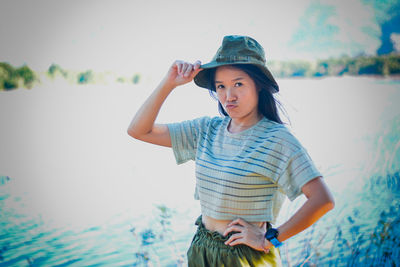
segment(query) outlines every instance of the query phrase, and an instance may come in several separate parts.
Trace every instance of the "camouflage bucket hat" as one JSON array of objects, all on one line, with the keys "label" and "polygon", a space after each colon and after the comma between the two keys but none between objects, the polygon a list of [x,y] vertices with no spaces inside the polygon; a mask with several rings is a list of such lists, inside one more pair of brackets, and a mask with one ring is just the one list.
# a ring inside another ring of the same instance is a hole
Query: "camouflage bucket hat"
[{"label": "camouflage bucket hat", "polygon": [[273,93],[279,92],[279,87],[271,73],[266,66],[266,62],[264,50],[262,46],[257,41],[250,37],[247,36],[231,35],[223,38],[222,44],[213,58],[209,63],[200,66],[203,70],[198,73],[194,78],[195,84],[206,89],[212,89],[210,77],[211,72],[210,70],[217,67],[226,65],[243,64],[252,64],[257,66],[267,77],[271,82],[273,89]]}]

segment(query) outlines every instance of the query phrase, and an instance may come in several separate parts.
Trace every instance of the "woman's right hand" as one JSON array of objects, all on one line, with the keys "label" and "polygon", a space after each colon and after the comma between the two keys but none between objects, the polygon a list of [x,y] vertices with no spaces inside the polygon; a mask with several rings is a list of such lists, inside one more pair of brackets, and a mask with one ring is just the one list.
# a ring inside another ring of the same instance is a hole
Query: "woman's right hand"
[{"label": "woman's right hand", "polygon": [[180,85],[182,85],[191,82],[193,79],[202,69],[200,68],[201,62],[198,60],[193,64],[184,61],[178,60],[176,60],[171,66],[165,78],[164,79],[164,83],[174,88]]}]

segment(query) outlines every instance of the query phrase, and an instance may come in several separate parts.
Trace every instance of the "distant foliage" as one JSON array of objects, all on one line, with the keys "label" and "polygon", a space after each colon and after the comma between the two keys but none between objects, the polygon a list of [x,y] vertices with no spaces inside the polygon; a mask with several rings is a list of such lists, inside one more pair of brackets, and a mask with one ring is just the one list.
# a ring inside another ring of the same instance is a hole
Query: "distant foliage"
[{"label": "distant foliage", "polygon": [[[268,62],[268,66],[273,74],[277,77],[283,78],[294,77],[309,77],[311,78],[329,76],[356,75],[368,75],[381,76],[400,75],[400,54],[393,53],[388,55],[374,56],[368,56],[362,55],[354,57],[343,56],[339,58],[334,58],[319,60],[315,62],[304,60],[280,61],[272,61]],[[66,70],[56,64],[52,64],[48,69],[46,73],[50,79],[60,77],[74,84],[105,83],[108,81],[120,83],[130,83],[135,85],[141,82],[141,76],[138,72],[130,76],[116,76],[112,72],[101,73],[97,73],[91,70],[81,72]],[[16,68],[5,62],[0,62],[0,90],[10,90],[22,87],[28,88],[32,88],[35,83],[39,81],[39,76],[26,65]]]},{"label": "distant foliage", "polygon": [[53,64],[49,67],[48,71],[48,75],[52,78],[57,77],[55,76],[60,75],[64,78],[67,78],[67,71],[66,71],[60,67],[60,66],[56,64]]},{"label": "distant foliage", "polygon": [[278,77],[300,77],[311,76],[312,66],[310,62],[302,60],[297,60],[293,61],[280,61],[272,62],[268,65],[271,67],[273,73]]},{"label": "distant foliage", "polygon": [[135,74],[132,79],[132,83],[134,84],[138,84],[140,80],[140,75],[139,74]]},{"label": "distant foliage", "polygon": [[29,88],[29,89],[33,87],[34,83],[37,79],[36,74],[28,66],[24,65],[18,68],[15,68],[8,63],[4,62],[0,62],[0,90],[10,90],[21,87]]},{"label": "distant foliage", "polygon": [[35,79],[35,75],[33,71],[28,67],[25,65],[15,70],[17,78],[18,77],[22,77],[24,85],[25,86],[31,88]]},{"label": "distant foliage", "polygon": [[86,72],[79,73],[78,76],[77,81],[80,85],[81,84],[93,83],[94,77],[94,75],[92,71],[91,70],[87,70]]},{"label": "distant foliage", "polygon": [[83,85],[88,84],[96,84],[100,83],[104,84],[111,83],[128,83],[136,85],[141,81],[141,75],[138,73],[126,77],[122,76],[117,77],[115,73],[108,71],[99,73],[92,70],[81,71],[69,70],[63,68],[57,64],[52,63],[45,73],[37,73],[31,69],[26,65],[19,67],[15,67],[6,62],[0,62],[0,90],[11,90],[24,87],[30,89],[37,84],[41,82],[39,78],[43,75],[52,80],[59,78],[63,79],[71,84],[79,84]]},{"label": "distant foliage", "polygon": [[396,75],[400,74],[400,54],[389,54],[391,55],[375,56],[360,56],[352,58],[352,57],[345,56],[338,58],[319,60],[314,64],[304,60],[288,61],[284,62],[278,61],[271,61],[268,65],[271,69],[272,73],[278,77],[284,78],[287,77],[314,77],[331,76],[354,75],[370,75],[383,76]]},{"label": "distant foliage", "polygon": [[4,185],[10,181],[10,177],[8,176],[6,176],[0,175],[0,186],[3,185]]}]

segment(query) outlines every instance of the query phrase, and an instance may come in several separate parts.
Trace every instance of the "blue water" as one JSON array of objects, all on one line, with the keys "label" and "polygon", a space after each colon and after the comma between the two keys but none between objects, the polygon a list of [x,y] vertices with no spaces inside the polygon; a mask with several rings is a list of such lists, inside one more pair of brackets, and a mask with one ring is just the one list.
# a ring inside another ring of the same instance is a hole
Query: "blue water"
[{"label": "blue water", "polygon": [[[130,88],[108,89],[98,86],[77,88],[59,84],[56,91],[50,83],[49,89],[35,88],[29,91],[0,92],[0,110],[3,129],[0,174],[0,266],[186,266],[185,255],[195,229],[194,222],[199,213],[199,208],[193,197],[192,165],[176,166],[169,151],[134,142],[127,137],[125,130],[137,106],[143,101],[145,94],[139,94]],[[399,266],[400,244],[386,236],[400,236],[398,225],[400,206],[400,83],[396,80],[376,80],[369,78],[332,78],[317,80],[282,80],[279,85],[287,91],[281,95],[295,133],[307,148],[320,169],[335,197],[337,207],[310,228],[286,241],[281,250],[283,266],[386,266]],[[293,202],[286,201],[276,225],[288,219],[306,201],[303,196]],[[175,109],[178,97],[172,96],[164,111],[165,117],[183,119]],[[33,133],[28,137],[20,133],[29,122]],[[204,106],[197,104],[199,108],[186,116],[196,116]],[[176,188],[172,195],[165,192],[167,188]],[[155,169],[153,159],[160,167]]]}]

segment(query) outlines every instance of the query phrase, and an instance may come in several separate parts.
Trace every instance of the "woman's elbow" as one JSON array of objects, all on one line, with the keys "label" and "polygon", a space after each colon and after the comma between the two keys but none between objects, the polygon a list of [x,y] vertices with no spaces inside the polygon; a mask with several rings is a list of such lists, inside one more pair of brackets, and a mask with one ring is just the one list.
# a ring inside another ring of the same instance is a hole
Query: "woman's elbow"
[{"label": "woman's elbow", "polygon": [[319,211],[321,215],[326,213],[333,209],[335,206],[335,201],[332,195],[329,191],[325,191],[327,192],[321,192],[318,194],[317,194],[310,198],[315,204],[315,205],[319,207],[317,208]]},{"label": "woman's elbow", "polygon": [[333,199],[327,203],[326,206],[327,206],[327,210],[329,211],[333,209],[334,209],[335,205],[335,203]]},{"label": "woman's elbow", "polygon": [[335,205],[335,201],[332,195],[329,194],[326,198],[323,205],[323,209],[326,213],[327,212],[331,210],[334,209]]},{"label": "woman's elbow", "polygon": [[127,130],[127,134],[132,137],[136,139],[139,139],[139,135],[131,128],[129,127]]}]

